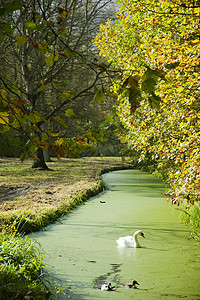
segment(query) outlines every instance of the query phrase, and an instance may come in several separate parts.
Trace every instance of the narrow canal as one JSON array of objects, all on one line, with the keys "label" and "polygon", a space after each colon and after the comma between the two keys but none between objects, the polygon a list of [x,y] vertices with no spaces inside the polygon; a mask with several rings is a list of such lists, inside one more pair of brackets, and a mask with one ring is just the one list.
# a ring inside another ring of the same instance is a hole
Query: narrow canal
[{"label": "narrow canal", "polygon": [[[103,175],[103,179],[108,187],[108,190],[93,198],[57,223],[47,227],[45,231],[34,233],[31,237],[37,238],[46,253],[46,263],[53,278],[64,288],[69,291],[66,296],[57,299],[75,299],[84,300],[113,299],[126,300],[133,299],[137,300],[174,299],[183,299],[195,300],[200,299],[200,253],[199,244],[190,239],[189,228],[180,222],[178,211],[167,202],[164,195],[165,187],[161,180],[149,174],[136,170],[124,170],[113,172]],[[142,248],[119,248],[116,243],[116,239],[122,236],[131,235],[138,229],[144,231],[145,239],[138,237]],[[111,282],[116,288],[115,292],[99,291],[100,284]],[[136,280],[140,284],[137,289],[126,289],[123,284]]]}]

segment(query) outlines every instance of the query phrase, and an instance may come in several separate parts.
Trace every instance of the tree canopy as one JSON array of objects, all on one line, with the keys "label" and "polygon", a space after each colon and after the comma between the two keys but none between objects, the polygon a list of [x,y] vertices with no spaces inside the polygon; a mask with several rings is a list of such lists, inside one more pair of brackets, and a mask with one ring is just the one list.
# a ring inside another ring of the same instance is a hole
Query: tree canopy
[{"label": "tree canopy", "polygon": [[35,166],[40,166],[43,159],[43,149],[52,149],[58,158],[64,155],[77,157],[83,151],[91,148],[91,144],[98,140],[103,141],[104,129],[99,126],[107,116],[107,111],[111,111],[108,104],[100,118],[95,120],[94,105],[98,108],[98,103],[103,103],[105,96],[101,91],[102,79],[108,77],[106,69],[107,65],[96,58],[96,54],[91,43],[100,21],[104,19],[106,14],[105,7],[110,1],[99,0],[95,1],[76,0],[68,1],[61,0],[57,1],[50,0],[42,1],[38,0],[30,1],[5,0],[0,3],[0,20],[1,24],[0,31],[1,50],[0,85],[0,133],[4,134],[11,129],[15,132],[15,136],[25,137],[26,142],[24,150],[21,154],[21,160],[31,157],[36,161]]},{"label": "tree canopy", "polygon": [[200,85],[199,78],[200,64],[199,60],[200,50],[200,26],[199,21],[200,5],[199,1],[179,0],[147,0],[143,1],[135,0],[118,1],[120,6],[115,23],[109,21],[100,27],[100,31],[95,39],[95,43],[100,50],[100,54],[108,59],[111,64],[121,71],[121,76],[113,82],[112,91],[118,94],[117,113],[126,132],[120,137],[128,143],[132,152],[139,155],[138,161],[149,163],[150,159],[155,163],[162,177],[170,183],[170,189],[166,192],[174,205],[183,200],[192,205],[200,200],[200,133],[199,129],[200,121]]}]

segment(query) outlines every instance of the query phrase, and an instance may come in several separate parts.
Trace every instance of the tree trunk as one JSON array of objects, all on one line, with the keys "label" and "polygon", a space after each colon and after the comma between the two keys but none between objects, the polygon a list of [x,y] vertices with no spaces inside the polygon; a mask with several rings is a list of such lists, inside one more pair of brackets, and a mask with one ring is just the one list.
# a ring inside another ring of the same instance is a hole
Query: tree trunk
[{"label": "tree trunk", "polygon": [[50,159],[49,150],[48,149],[44,149],[43,152],[45,162],[50,162],[53,160]]},{"label": "tree trunk", "polygon": [[38,148],[36,152],[36,155],[38,159],[33,161],[35,162],[33,163],[32,168],[39,168],[43,170],[47,170],[49,169],[45,162],[44,156],[43,154],[43,150],[42,148]]}]

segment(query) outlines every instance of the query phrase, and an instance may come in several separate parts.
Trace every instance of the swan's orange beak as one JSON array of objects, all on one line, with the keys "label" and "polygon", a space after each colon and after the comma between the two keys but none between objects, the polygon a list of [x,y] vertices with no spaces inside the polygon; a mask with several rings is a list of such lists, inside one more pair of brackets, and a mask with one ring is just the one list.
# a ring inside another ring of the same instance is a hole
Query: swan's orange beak
[{"label": "swan's orange beak", "polygon": [[145,237],[143,233],[142,232],[141,235],[144,239]]}]

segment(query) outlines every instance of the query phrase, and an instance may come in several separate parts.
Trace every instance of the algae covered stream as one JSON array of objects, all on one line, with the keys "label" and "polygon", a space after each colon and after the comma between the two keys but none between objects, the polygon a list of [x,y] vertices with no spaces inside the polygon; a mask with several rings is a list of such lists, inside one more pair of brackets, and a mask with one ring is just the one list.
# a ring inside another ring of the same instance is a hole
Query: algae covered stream
[{"label": "algae covered stream", "polygon": [[[60,296],[60,299],[78,299],[82,300],[115,299],[125,300],[132,299],[148,299],[179,299],[183,298],[191,300],[200,298],[200,253],[199,244],[189,238],[189,228],[180,222],[177,210],[165,201],[163,194],[165,188],[162,181],[149,174],[136,170],[116,171],[103,175],[103,179],[108,187],[106,191],[91,199],[72,213],[53,225],[48,226],[45,231],[35,233],[29,236],[36,238],[46,252],[46,263],[52,276],[68,293],[64,296]],[[131,235],[140,228],[145,234],[145,239],[140,238],[141,248],[119,248],[115,241],[119,236]],[[100,284],[110,282],[116,286],[116,291],[108,292],[99,290]],[[138,289],[125,289],[124,283],[136,279],[140,284]]]}]

